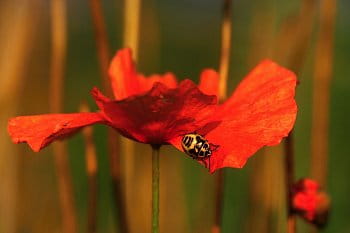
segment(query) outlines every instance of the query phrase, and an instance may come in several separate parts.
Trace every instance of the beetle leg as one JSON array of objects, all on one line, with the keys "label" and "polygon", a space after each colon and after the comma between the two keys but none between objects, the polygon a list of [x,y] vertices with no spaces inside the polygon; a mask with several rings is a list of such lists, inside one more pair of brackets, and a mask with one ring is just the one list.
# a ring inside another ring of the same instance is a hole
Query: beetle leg
[{"label": "beetle leg", "polygon": [[210,147],[212,151],[212,152],[217,150],[220,146],[218,145],[214,145],[216,144],[209,143]]},{"label": "beetle leg", "polygon": [[208,163],[207,165],[206,159],[202,159],[203,162],[205,166],[205,168],[208,168]]}]

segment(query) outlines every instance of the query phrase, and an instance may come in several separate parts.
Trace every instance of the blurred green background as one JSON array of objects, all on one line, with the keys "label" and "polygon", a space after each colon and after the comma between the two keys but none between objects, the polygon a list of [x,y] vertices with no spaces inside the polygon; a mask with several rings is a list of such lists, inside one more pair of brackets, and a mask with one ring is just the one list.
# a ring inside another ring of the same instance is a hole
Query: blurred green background
[{"label": "blurred green background", "polygon": [[[1,109],[0,176],[0,233],[61,232],[61,222],[55,173],[51,147],[34,154],[27,145],[12,145],[6,131],[7,119],[14,116],[49,113],[50,30],[49,0],[0,0],[0,105]],[[180,81],[187,77],[197,82],[201,69],[209,67],[218,69],[220,45],[221,1],[197,0],[151,0],[142,2],[138,70],[146,74],[174,72]],[[285,232],[284,184],[282,164],[284,154],[281,146],[259,151],[249,162],[244,169],[225,169],[225,195],[222,233],[237,232]],[[350,72],[348,63],[350,59],[350,1],[338,0],[337,5],[334,45],[333,75],[331,85],[329,151],[329,170],[327,190],[332,198],[332,209],[329,224],[322,232],[350,233],[350,168],[349,146],[350,118]],[[213,221],[214,179],[202,166],[173,148],[161,147],[161,232],[209,232]],[[293,21],[304,1],[250,0],[233,0],[232,31],[232,54],[229,79],[229,93],[233,92],[235,86],[260,59],[272,58],[287,66],[284,56],[289,56],[280,49],[289,46],[287,39],[281,46],[276,41],[286,20]],[[88,0],[67,1],[68,42],[64,97],[64,112],[77,112],[82,101],[87,101],[91,109],[97,109],[89,94],[93,86],[102,87]],[[314,54],[318,28],[318,13],[311,34],[299,77],[301,81],[297,91],[299,113],[295,127],[296,169],[297,178],[309,176],[313,75],[314,63],[318,61]],[[149,232],[150,222],[151,151],[149,146],[137,144],[132,174],[125,174],[126,190],[132,232]],[[106,145],[107,129],[103,126],[94,126],[94,136],[98,157],[98,232],[116,232],[117,215],[112,202],[112,192]],[[84,141],[80,133],[68,140],[70,163],[79,228],[79,232],[86,232],[87,210],[87,178],[85,170]],[[112,53],[123,47],[123,1],[106,1],[102,2]],[[310,228],[301,220],[297,220],[299,232],[310,232]],[[123,166],[129,158],[122,158]],[[319,2],[315,0],[318,11]]]}]

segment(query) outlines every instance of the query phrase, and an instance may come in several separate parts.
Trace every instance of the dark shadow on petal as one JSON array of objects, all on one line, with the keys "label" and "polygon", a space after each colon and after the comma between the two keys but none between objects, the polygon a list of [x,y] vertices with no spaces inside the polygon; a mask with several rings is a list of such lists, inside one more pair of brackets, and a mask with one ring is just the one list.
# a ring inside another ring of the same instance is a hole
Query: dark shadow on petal
[{"label": "dark shadow on petal", "polygon": [[211,121],[213,122],[209,122],[202,127],[196,130],[197,133],[205,137],[205,135],[209,133],[209,132],[213,130],[220,125],[221,121]]}]

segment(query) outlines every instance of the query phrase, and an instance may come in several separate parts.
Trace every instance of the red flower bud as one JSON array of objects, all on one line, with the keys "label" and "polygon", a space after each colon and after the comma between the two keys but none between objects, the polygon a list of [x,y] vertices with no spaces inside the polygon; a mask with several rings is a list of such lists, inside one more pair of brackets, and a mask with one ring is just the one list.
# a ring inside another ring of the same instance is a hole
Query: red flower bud
[{"label": "red flower bud", "polygon": [[307,221],[314,224],[319,227],[323,227],[327,223],[330,205],[330,200],[327,194],[323,191],[321,189],[319,185],[316,181],[309,179],[305,178],[298,181],[294,186],[292,203],[294,211]]}]

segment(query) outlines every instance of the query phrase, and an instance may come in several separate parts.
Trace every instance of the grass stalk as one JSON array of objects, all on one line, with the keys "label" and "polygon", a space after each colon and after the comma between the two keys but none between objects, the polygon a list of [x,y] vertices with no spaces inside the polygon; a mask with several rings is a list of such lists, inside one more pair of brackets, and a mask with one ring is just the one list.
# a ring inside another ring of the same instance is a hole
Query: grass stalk
[{"label": "grass stalk", "polygon": [[231,17],[232,5],[232,1],[230,0],[223,0],[222,14],[221,37],[221,47],[220,58],[219,73],[220,77],[219,86],[219,99],[220,101],[224,101],[227,97],[227,84],[228,76],[230,61],[231,41],[232,29]]},{"label": "grass stalk", "polygon": [[[95,145],[93,139],[93,131],[92,127],[87,127],[83,129],[83,133],[85,144],[85,157],[86,169],[88,180],[88,208],[87,229],[87,233],[97,233],[97,197],[98,193],[97,178],[97,174],[98,166],[97,161],[96,150]],[[85,104],[81,104],[81,112],[89,112],[89,107]]]},{"label": "grass stalk", "polygon": [[[108,143],[110,171],[111,173],[114,196],[115,209],[119,218],[118,221],[119,232],[124,233],[128,233],[129,231],[125,202],[125,198],[122,192],[123,188],[122,189],[121,167],[120,158],[118,154],[117,135],[113,129],[108,129]],[[110,48],[102,10],[101,1],[99,0],[90,0],[90,6],[94,30],[95,38],[99,61],[100,66],[101,76],[104,88],[107,93],[107,95],[112,96],[112,91],[108,75],[108,68],[110,60]]]},{"label": "grass stalk", "polygon": [[294,164],[294,143],[293,130],[286,139],[285,142],[285,174],[285,180],[286,187],[287,215],[287,233],[296,233],[296,217],[292,209],[292,189],[294,182],[295,177]]},{"label": "grass stalk", "polygon": [[[219,73],[220,77],[219,86],[219,101],[223,102],[227,97],[227,84],[230,60],[232,25],[231,21],[232,1],[230,0],[223,0],[222,11],[221,39],[221,49],[220,56]],[[220,233],[221,231],[222,208],[223,204],[224,190],[224,171],[220,170],[217,175],[215,179],[215,203],[214,224],[212,228],[212,233]]]},{"label": "grass stalk", "polygon": [[[131,49],[133,53],[133,58],[136,63],[139,57],[139,40],[140,28],[141,6],[141,0],[124,0],[123,37],[123,46]],[[135,189],[133,186],[133,180],[138,178],[139,174],[135,174],[135,150],[136,150],[134,142],[125,138],[121,138],[120,145],[122,152],[123,150],[124,162],[125,178],[126,200],[128,204],[127,209],[130,211],[135,208],[133,201],[135,193]]]},{"label": "grass stalk", "polygon": [[98,57],[100,68],[102,82],[104,89],[111,98],[112,92],[110,83],[108,75],[108,70],[110,59],[110,48],[108,40],[108,37],[104,20],[102,6],[100,0],[90,0],[90,7],[93,25],[96,45],[97,49]]},{"label": "grass stalk", "polygon": [[136,62],[138,60],[139,42],[140,25],[141,9],[141,0],[125,0],[124,15],[124,46],[127,47],[131,48],[133,52],[133,56]]},{"label": "grass stalk", "polygon": [[[280,31],[281,31],[278,41],[278,46],[276,50],[278,60],[282,62],[285,54],[289,52],[289,57],[284,61],[297,75],[299,77],[308,52],[310,48],[310,43],[314,25],[314,18],[316,14],[316,10],[317,2],[314,0],[303,0],[301,6],[298,16],[291,17],[295,20],[286,20]],[[286,191],[287,213],[287,233],[296,233],[296,217],[292,209],[292,187],[294,183],[295,176],[294,159],[294,134],[292,130],[285,141],[285,175]],[[288,46],[285,44],[291,44]]]},{"label": "grass stalk", "polygon": [[[67,36],[66,35],[66,0],[51,0],[51,23],[52,43],[50,83],[50,108],[52,113],[61,112],[63,107],[64,75],[65,71],[66,47]],[[53,146],[54,159],[58,181],[60,202],[62,214],[63,233],[75,233],[77,230],[76,215],[71,177],[69,169],[67,148],[65,142],[55,142]]]},{"label": "grass stalk", "polygon": [[323,186],[325,186],[328,173],[329,126],[329,113],[330,91],[330,87],[332,75],[333,55],[334,30],[336,10],[336,0],[325,0],[321,2],[320,9],[318,39],[316,44],[314,72],[313,95],[312,102],[313,106],[312,115],[311,148],[311,176],[319,182]]}]

